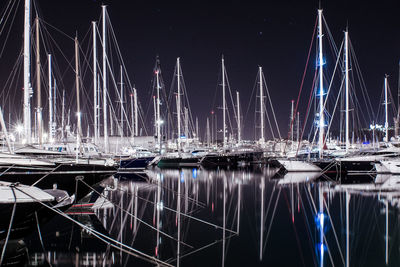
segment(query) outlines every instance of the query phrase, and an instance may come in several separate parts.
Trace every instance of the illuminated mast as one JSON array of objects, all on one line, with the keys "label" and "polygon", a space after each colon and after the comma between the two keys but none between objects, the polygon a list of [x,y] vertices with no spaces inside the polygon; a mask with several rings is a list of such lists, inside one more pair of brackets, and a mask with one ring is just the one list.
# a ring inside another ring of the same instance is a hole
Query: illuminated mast
[{"label": "illuminated mast", "polygon": [[24,138],[29,145],[31,142],[31,121],[30,100],[31,94],[30,71],[30,29],[31,31],[30,23],[30,8],[31,0],[25,0],[24,19],[24,50],[23,54],[24,62],[24,81],[23,85],[24,93],[24,111],[23,115],[24,127]]},{"label": "illuminated mast", "polygon": [[321,158],[322,156],[323,149],[324,143],[324,123],[325,125],[324,118],[324,99],[323,94],[324,96],[323,83],[323,65],[322,40],[323,35],[322,30],[322,9],[318,9],[318,32],[319,50],[319,54],[318,58],[319,62],[319,94],[320,98],[319,105],[319,143],[318,141],[319,147],[319,154]]},{"label": "illuminated mast", "polygon": [[159,73],[159,69],[157,65],[156,76],[157,98],[156,103],[157,101],[156,110],[156,115],[157,121],[156,119],[157,131],[157,140],[159,147],[161,153],[161,129],[160,110],[160,92]]},{"label": "illuminated mast", "polygon": [[[178,137],[177,141],[178,145],[178,152],[180,152],[181,146],[181,111],[180,86],[180,59],[178,56],[177,61],[177,96],[176,100],[177,110],[177,133]],[[186,138],[188,138],[187,135]]]},{"label": "illuminated mast", "polygon": [[104,4],[102,7],[103,22],[102,20],[102,31],[103,53],[103,109],[104,131],[104,150],[107,154],[109,149],[108,138],[108,134],[107,113],[107,77],[106,62],[107,58],[106,51],[106,7]]},{"label": "illuminated mast", "polygon": [[97,92],[97,48],[96,27],[96,23],[94,20],[92,23],[92,27],[93,33],[92,31],[93,45],[93,85],[94,99],[93,97],[94,103],[94,117],[93,115],[94,121],[94,143],[97,144],[98,142],[98,113]]},{"label": "illuminated mast", "polygon": [[388,125],[388,94],[387,77],[389,76],[385,75],[384,81],[385,97],[385,130],[385,142],[389,142]]},{"label": "illuminated mast", "polygon": [[261,133],[260,144],[263,145],[265,140],[264,137],[264,104],[263,97],[264,99],[263,92],[263,86],[262,71],[262,67],[259,67],[259,77],[260,83],[259,87],[260,91],[260,124],[261,122],[260,129]]},{"label": "illuminated mast", "polygon": [[349,77],[348,50],[348,32],[346,29],[345,34],[345,82],[346,95],[345,98],[346,102],[345,105],[346,105],[345,109],[346,123],[345,135],[346,143],[346,152],[347,154],[350,147],[349,132]]},{"label": "illuminated mast", "polygon": [[241,142],[241,126],[240,109],[239,93],[238,91],[236,92],[237,96],[237,118],[238,134],[238,144],[242,143]]},{"label": "illuminated mast", "polygon": [[225,91],[225,72],[224,59],[222,56],[222,84],[223,102],[223,108],[222,106],[223,114],[223,149],[227,148],[226,147],[226,108]]}]

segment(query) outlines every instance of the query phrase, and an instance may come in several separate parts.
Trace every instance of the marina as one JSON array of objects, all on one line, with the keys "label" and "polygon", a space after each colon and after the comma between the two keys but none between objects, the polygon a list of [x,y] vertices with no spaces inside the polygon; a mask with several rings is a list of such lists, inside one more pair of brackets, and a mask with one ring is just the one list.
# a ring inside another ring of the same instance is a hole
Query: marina
[{"label": "marina", "polygon": [[[387,54],[400,42],[395,36],[372,62],[365,59],[376,52],[366,49],[365,33],[378,36],[367,28],[368,16],[360,16],[360,9],[378,15],[380,6],[346,7],[355,14],[354,18],[333,4],[265,3],[258,8],[245,3],[217,3],[212,7],[199,2],[198,6],[159,3],[123,4],[111,1],[74,1],[56,4],[46,0],[7,0],[0,3],[0,211],[0,266],[347,266],[398,266],[400,261],[399,222],[400,192],[400,65],[381,62],[398,62],[398,53]],[[390,16],[383,16],[380,23],[389,25]],[[386,36],[395,29],[388,26],[384,31]]]}]

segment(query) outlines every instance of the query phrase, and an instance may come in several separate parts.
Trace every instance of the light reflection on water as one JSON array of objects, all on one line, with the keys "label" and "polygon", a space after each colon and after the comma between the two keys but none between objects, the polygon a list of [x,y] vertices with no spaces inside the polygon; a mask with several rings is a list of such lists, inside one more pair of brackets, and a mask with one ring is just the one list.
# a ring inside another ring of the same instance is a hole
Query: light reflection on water
[{"label": "light reflection on water", "polygon": [[32,265],[35,258],[39,262],[47,257],[53,266],[64,266],[77,263],[83,266],[101,265],[112,266],[152,265],[148,259],[158,260],[176,266],[384,266],[399,266],[399,253],[398,218],[400,176],[377,176],[374,184],[351,184],[341,185],[332,181],[323,181],[314,173],[291,173],[279,178],[274,178],[276,170],[267,168],[244,170],[219,170],[209,171],[201,169],[164,170],[154,169],[145,171],[150,182],[140,182],[129,180],[109,180],[104,195],[109,200],[97,206],[93,214],[73,217],[140,252],[140,259],[122,245],[113,248],[96,239],[89,233],[67,222],[61,223],[62,218],[56,218],[42,229],[46,253],[37,246],[34,234],[26,241]]}]

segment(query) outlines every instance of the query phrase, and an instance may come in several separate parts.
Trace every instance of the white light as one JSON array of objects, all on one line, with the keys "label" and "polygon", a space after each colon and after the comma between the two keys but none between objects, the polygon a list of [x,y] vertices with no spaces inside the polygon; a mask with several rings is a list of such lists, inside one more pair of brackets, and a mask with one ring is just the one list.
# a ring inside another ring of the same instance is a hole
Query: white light
[{"label": "white light", "polygon": [[23,132],[23,125],[19,124],[17,125],[16,126],[16,130],[18,134],[19,132],[19,134]]},{"label": "white light", "polygon": [[81,116],[81,112],[76,112],[76,116],[80,116],[79,117]]}]

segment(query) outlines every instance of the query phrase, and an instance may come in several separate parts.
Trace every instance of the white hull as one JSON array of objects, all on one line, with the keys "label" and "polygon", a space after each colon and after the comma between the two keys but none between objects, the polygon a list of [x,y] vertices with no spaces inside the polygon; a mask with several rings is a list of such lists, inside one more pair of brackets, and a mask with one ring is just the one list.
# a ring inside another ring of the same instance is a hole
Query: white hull
[{"label": "white hull", "polygon": [[387,173],[396,174],[400,174],[400,160],[384,160],[386,161],[382,161],[379,163],[375,164],[376,170],[377,168],[377,173]]},{"label": "white hull", "polygon": [[303,183],[310,182],[314,180],[320,176],[320,174],[316,172],[299,172],[293,173],[295,172],[288,172],[283,178],[278,181],[278,185],[286,185]]},{"label": "white hull", "polygon": [[317,166],[311,163],[305,161],[291,160],[281,160],[281,159],[277,161],[289,172],[321,172],[322,170]]}]

